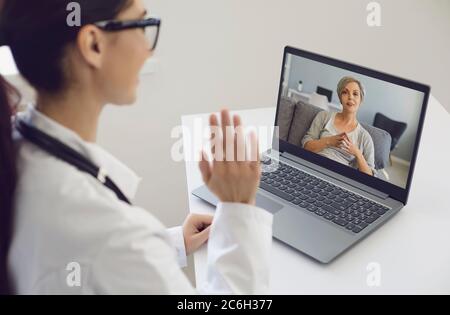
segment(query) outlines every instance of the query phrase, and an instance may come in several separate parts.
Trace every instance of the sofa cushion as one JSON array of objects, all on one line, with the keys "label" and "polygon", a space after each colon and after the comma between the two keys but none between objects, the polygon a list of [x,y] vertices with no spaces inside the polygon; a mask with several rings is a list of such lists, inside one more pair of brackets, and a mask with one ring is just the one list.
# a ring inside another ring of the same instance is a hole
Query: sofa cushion
[{"label": "sofa cushion", "polygon": [[279,105],[277,121],[277,126],[279,126],[279,138],[285,141],[287,141],[288,138],[291,125],[293,116],[294,116],[295,105],[290,99],[282,97],[280,100],[280,105]]},{"label": "sofa cushion", "polygon": [[311,125],[311,124],[315,117],[322,109],[318,108],[318,107],[307,104],[300,101],[296,104],[296,108],[294,116],[289,134],[288,142],[297,146],[301,146],[301,141],[307,132]]},{"label": "sofa cushion", "polygon": [[375,152],[375,169],[379,170],[384,168],[389,165],[389,158],[391,142],[391,138],[390,134],[386,131],[376,127],[362,123],[361,122],[361,126],[365,128],[368,132],[372,138],[374,144]]}]

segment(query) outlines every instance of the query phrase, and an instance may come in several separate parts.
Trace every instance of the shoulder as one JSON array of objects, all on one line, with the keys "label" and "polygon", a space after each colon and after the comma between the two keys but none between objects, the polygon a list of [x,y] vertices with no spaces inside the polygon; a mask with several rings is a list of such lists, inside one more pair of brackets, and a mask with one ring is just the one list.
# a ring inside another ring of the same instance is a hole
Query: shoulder
[{"label": "shoulder", "polygon": [[36,148],[30,144],[24,143],[18,154],[18,182],[16,192],[16,209],[20,224],[28,228],[38,229],[45,232],[50,238],[60,237],[62,242],[70,242],[75,240],[88,246],[90,242],[99,242],[106,241],[112,233],[125,232],[139,227],[143,227],[151,231],[160,231],[165,228],[155,217],[145,210],[140,208],[131,206],[117,199],[114,193],[104,186],[93,177],[58,159]]},{"label": "shoulder", "polygon": [[332,118],[333,114],[333,113],[327,111],[323,111],[323,110],[316,114],[316,115],[314,119],[315,122],[318,123],[323,123],[327,122]]}]

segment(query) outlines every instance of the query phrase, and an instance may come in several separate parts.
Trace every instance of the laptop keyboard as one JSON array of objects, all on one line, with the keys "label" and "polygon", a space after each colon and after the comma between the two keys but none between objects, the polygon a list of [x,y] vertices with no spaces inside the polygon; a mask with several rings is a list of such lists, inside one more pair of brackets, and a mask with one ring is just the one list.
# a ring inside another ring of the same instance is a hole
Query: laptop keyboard
[{"label": "laptop keyboard", "polygon": [[387,212],[389,208],[316,177],[279,161],[279,168],[272,172],[263,172],[261,177],[260,188],[277,196],[322,218],[354,233],[359,233],[377,220]]}]

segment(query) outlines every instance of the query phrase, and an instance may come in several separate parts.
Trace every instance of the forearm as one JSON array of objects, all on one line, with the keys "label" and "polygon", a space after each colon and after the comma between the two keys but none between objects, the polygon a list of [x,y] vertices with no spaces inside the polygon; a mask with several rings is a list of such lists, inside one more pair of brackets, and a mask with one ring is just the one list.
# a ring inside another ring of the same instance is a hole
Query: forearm
[{"label": "forearm", "polygon": [[373,174],[372,170],[369,166],[362,153],[360,153],[356,155],[356,159],[358,167],[358,170],[371,176],[373,176]]},{"label": "forearm", "polygon": [[312,152],[317,153],[328,147],[328,139],[326,137],[316,140],[311,140],[306,143],[304,147],[307,150]]}]

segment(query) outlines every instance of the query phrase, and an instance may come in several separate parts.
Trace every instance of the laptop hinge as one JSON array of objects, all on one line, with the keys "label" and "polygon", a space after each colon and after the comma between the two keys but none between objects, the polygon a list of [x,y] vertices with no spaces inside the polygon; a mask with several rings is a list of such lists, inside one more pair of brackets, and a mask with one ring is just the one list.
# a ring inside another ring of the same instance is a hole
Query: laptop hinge
[{"label": "laptop hinge", "polygon": [[306,167],[323,174],[328,177],[331,177],[341,182],[354,187],[358,189],[366,192],[384,200],[390,197],[385,193],[363,184],[348,178],[344,176],[312,163],[302,159],[294,155],[290,154],[286,152],[283,152],[279,154],[282,157],[290,160],[296,163],[298,163]]}]

